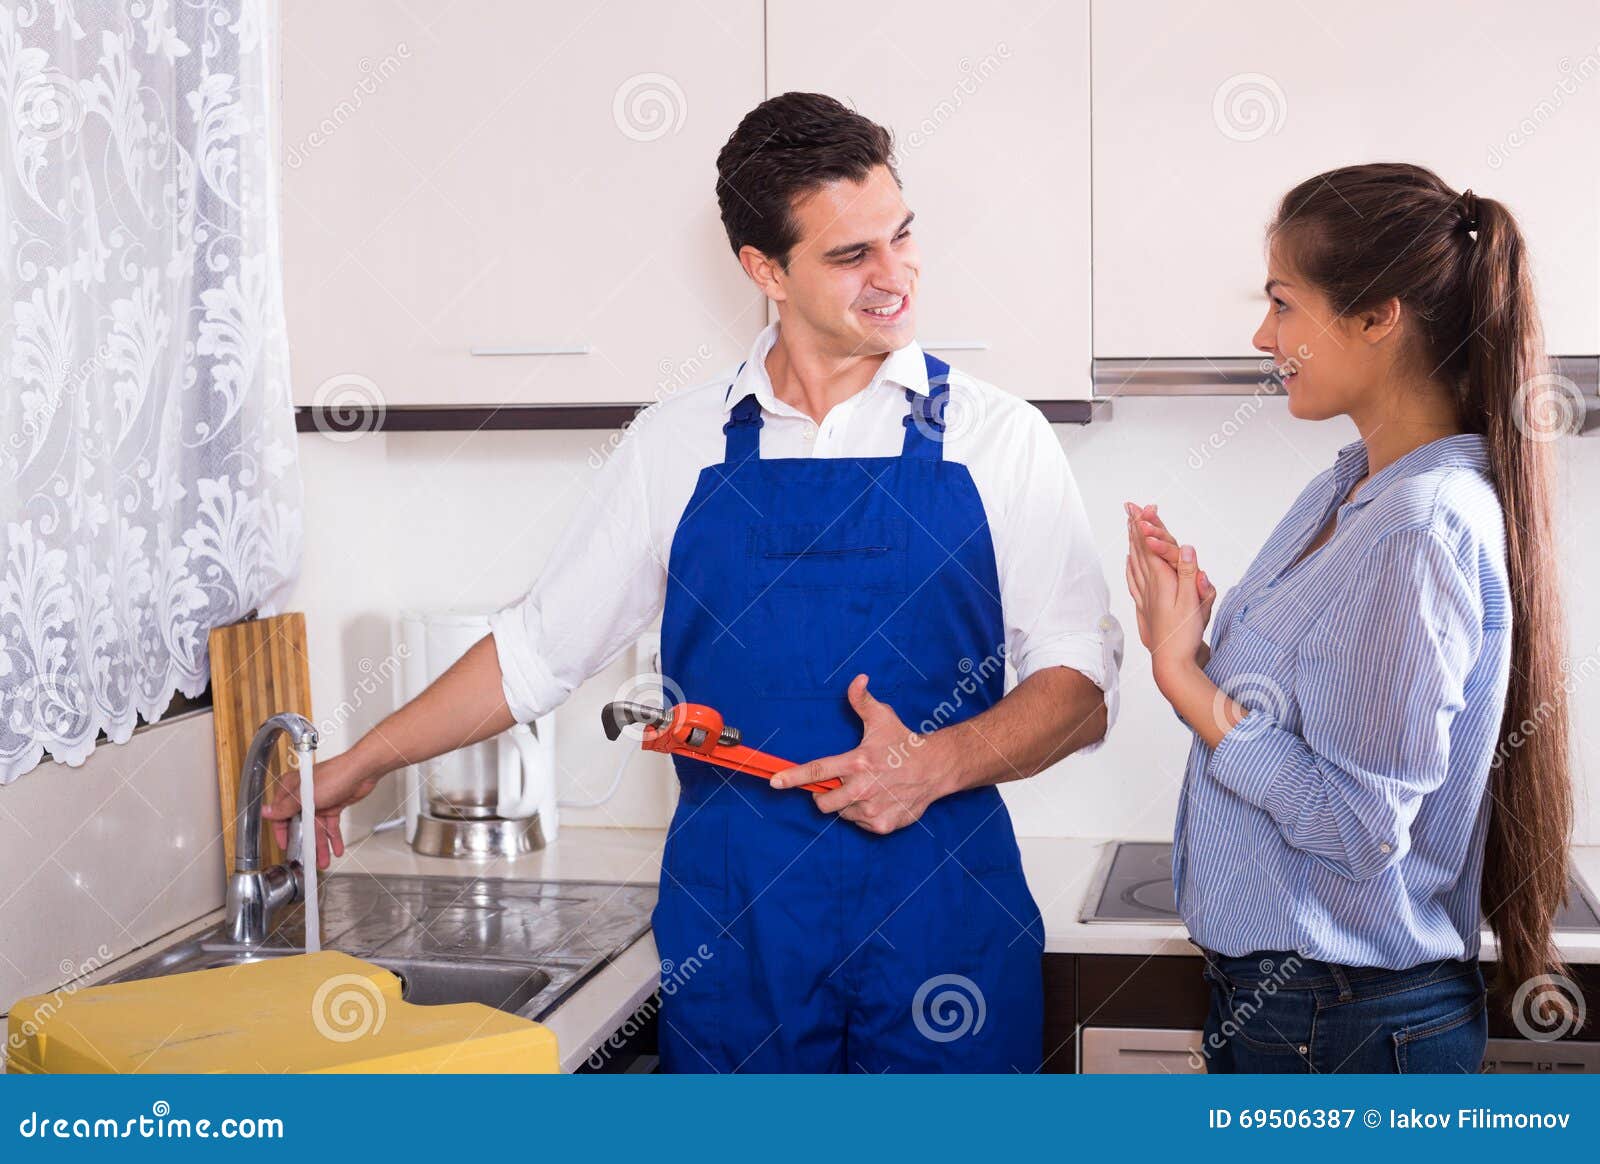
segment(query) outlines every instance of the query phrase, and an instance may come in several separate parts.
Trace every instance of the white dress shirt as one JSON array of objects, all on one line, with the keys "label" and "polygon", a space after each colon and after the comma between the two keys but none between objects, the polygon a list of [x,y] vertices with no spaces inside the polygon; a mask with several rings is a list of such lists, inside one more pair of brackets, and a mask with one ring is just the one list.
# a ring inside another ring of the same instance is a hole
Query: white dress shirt
[{"label": "white dress shirt", "polygon": [[[759,445],[764,458],[883,457],[901,453],[908,410],[905,388],[925,396],[930,389],[922,349],[915,341],[887,356],[866,388],[831,408],[820,424],[775,396],[764,364],[779,328],[773,323],[758,337],[738,375],[671,392],[637,417],[594,473],[592,484],[529,594],[490,618],[508,704],[519,722],[548,713],[650,628],[663,607],[673,536],[702,469],[724,459],[726,414],[753,391],[764,413]],[[1107,587],[1077,488],[1060,444],[1043,415],[1026,401],[952,369],[943,457],[966,464],[982,500],[994,544],[1009,659],[1021,680],[1047,667],[1064,666],[1081,672],[1105,692],[1109,718],[1115,719],[1123,634],[1109,611]]]}]

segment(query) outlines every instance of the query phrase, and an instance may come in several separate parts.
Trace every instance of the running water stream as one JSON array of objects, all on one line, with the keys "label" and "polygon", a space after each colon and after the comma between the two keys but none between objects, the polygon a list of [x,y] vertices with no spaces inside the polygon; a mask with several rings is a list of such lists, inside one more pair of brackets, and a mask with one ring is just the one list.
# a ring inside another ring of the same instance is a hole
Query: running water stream
[{"label": "running water stream", "polygon": [[312,953],[320,951],[320,916],[317,886],[318,875],[317,864],[318,852],[317,821],[313,775],[313,750],[309,746],[297,749],[301,814],[300,845],[300,858],[303,874],[304,898],[305,952]]}]

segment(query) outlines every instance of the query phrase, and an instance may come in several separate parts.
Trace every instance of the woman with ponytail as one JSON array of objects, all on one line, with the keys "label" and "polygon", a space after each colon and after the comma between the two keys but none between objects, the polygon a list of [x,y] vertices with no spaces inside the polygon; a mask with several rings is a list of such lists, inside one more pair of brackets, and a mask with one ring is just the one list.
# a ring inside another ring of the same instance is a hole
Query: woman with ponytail
[{"label": "woman with ponytail", "polygon": [[1277,362],[1293,416],[1312,420],[1348,416],[1361,436],[1301,493],[1219,611],[1210,646],[1201,639],[1215,596],[1191,546],[1179,545],[1150,506],[1128,505],[1128,581],[1159,689],[1195,733],[1177,819],[1173,867],[1179,910],[1205,958],[1213,998],[1202,1050],[1210,1071],[1478,1071],[1486,1042],[1485,983],[1478,964],[1481,910],[1497,938],[1499,987],[1505,994],[1560,967],[1550,929],[1565,890],[1571,812],[1561,610],[1555,578],[1549,430],[1541,398],[1543,349],[1524,241],[1510,211],[1495,200],[1455,191],[1423,167],[1380,163],[1337,169],[1306,181],[1284,196],[1269,234],[1268,313],[1253,342]]}]

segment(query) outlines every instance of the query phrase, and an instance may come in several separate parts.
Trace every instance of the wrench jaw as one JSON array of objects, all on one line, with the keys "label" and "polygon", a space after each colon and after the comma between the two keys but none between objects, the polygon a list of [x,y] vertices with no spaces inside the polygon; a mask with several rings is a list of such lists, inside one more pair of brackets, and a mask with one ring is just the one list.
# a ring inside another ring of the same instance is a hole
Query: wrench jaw
[{"label": "wrench jaw", "polygon": [[617,701],[605,705],[601,714],[603,729],[608,740],[616,741],[627,726],[643,725],[643,747],[647,750],[688,754],[711,758],[719,748],[738,747],[741,737],[737,729],[725,724],[715,709],[700,704],[680,703],[666,709],[625,701]]},{"label": "wrench jaw", "polygon": [[608,740],[615,741],[620,737],[624,728],[635,724],[645,726],[647,730],[665,728],[670,721],[670,714],[663,709],[626,701],[616,701],[605,705],[601,713],[603,730]]}]

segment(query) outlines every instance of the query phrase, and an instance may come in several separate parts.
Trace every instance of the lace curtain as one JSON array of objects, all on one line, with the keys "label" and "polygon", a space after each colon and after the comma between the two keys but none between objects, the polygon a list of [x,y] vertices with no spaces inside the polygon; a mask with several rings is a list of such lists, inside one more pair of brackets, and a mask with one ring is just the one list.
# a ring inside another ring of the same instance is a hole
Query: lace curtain
[{"label": "lace curtain", "polygon": [[299,483],[282,311],[277,216],[275,3],[266,0],[0,0],[0,386],[0,785],[38,764],[44,752],[75,766],[89,755],[101,730],[116,743],[163,713],[176,690],[195,697],[208,682],[207,630],[250,612],[276,613],[297,569],[301,538]]}]

